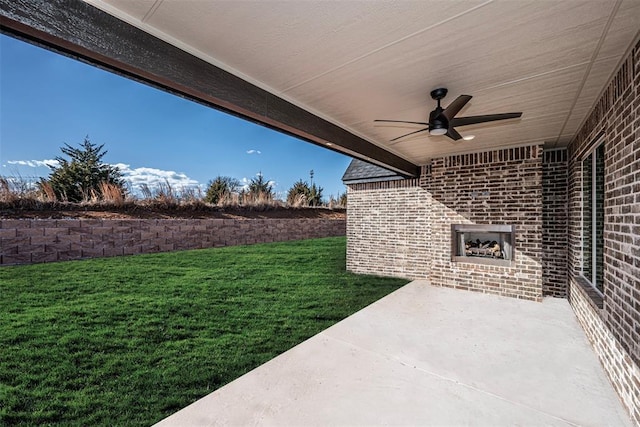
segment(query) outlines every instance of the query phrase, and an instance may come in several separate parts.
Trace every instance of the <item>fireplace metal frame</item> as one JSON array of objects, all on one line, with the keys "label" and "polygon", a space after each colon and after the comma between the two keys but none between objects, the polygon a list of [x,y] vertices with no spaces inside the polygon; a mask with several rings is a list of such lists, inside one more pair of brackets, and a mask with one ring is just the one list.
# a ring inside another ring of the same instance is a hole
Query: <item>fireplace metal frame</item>
[{"label": "fireplace metal frame", "polygon": [[[451,224],[451,262],[457,262],[472,263],[499,266],[505,266],[509,267],[514,265],[516,253],[516,242],[515,238],[516,233],[516,229],[515,225],[494,224]],[[456,250],[458,232],[467,233],[501,233],[510,234],[511,253],[509,259],[489,258],[469,256],[458,256]]]}]

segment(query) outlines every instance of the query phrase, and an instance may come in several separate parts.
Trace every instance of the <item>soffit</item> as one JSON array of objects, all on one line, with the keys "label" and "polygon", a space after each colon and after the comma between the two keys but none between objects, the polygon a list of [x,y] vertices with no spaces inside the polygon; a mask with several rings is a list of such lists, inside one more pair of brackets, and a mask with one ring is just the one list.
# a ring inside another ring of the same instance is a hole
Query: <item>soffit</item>
[{"label": "soffit", "polygon": [[[640,2],[634,0],[614,1],[467,1],[447,2],[426,0],[374,2],[346,1],[258,1],[94,0],[89,3],[257,85],[415,163],[424,163],[436,156],[532,143],[543,143],[550,147],[565,146],[577,131],[640,29]],[[522,119],[458,128],[461,134],[475,134],[475,140],[454,142],[445,137],[432,137],[424,133],[392,143],[388,140],[420,128],[410,125],[383,125],[374,123],[375,119],[424,121],[435,105],[428,92],[442,85],[450,90],[443,102],[445,106],[461,93],[474,97],[458,116],[523,111]]]}]

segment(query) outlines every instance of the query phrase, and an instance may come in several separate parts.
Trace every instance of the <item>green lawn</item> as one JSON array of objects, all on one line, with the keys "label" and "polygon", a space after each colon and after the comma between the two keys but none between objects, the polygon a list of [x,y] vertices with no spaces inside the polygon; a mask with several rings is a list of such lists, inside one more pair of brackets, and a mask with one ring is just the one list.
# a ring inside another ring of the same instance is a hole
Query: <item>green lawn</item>
[{"label": "green lawn", "polygon": [[405,284],[406,280],[357,275],[345,272],[345,238],[326,238],[294,242],[269,244],[0,268],[0,425],[150,425],[227,383]]}]

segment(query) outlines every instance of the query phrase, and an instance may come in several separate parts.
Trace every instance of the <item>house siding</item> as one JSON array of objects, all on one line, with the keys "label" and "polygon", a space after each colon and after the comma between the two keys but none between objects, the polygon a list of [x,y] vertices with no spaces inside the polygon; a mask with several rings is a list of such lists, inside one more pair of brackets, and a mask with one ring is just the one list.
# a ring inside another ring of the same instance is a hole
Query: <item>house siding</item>
[{"label": "house siding", "polygon": [[[640,43],[639,41],[624,60],[597,102],[594,108],[568,149],[569,251],[568,255],[569,299],[601,362],[636,423],[640,423],[640,171]],[[598,295],[581,276],[582,260],[581,222],[582,194],[582,159],[599,141],[604,141],[604,259],[603,296]]]}]

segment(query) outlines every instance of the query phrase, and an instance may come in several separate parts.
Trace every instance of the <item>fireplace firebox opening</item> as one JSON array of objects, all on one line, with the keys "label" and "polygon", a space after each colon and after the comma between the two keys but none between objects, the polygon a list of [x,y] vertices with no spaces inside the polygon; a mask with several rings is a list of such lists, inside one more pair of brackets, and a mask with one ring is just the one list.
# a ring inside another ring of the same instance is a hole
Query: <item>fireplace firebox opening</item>
[{"label": "fireplace firebox opening", "polygon": [[452,224],[451,241],[451,260],[454,262],[463,262],[505,266],[511,266],[515,257],[515,225],[481,224]]}]

